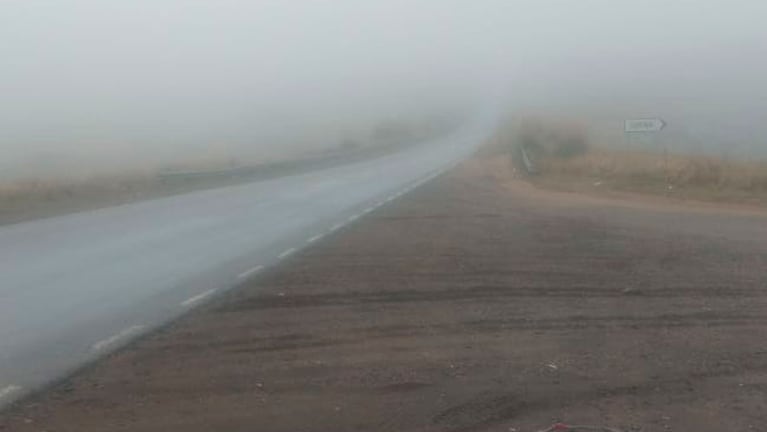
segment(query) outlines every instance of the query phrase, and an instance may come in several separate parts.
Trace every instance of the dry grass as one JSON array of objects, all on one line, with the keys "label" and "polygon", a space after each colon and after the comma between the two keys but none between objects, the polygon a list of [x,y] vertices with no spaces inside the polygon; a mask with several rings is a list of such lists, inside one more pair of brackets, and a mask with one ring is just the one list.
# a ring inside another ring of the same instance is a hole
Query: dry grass
[{"label": "dry grass", "polygon": [[190,157],[172,164],[158,165],[148,165],[121,172],[105,171],[84,173],[74,169],[69,176],[51,174],[47,177],[42,177],[0,181],[0,225],[33,219],[110,206],[204,189],[224,186],[330,166],[378,156],[399,150],[406,145],[379,144],[357,148],[344,146],[307,153],[279,157],[235,159],[212,155]]},{"label": "dry grass", "polygon": [[129,192],[142,187],[152,181],[152,177],[136,176],[106,177],[102,178],[98,177],[81,180],[24,180],[4,183],[0,183],[0,204],[25,200],[53,200],[81,195],[108,193],[122,193]]},{"label": "dry grass", "polygon": [[167,179],[162,174],[175,172],[223,170],[237,166],[237,162],[223,157],[202,156],[188,159],[172,164],[158,165],[148,165],[118,172],[105,170],[88,172],[75,170],[69,175],[52,175],[0,181],[0,224],[12,223],[26,220],[127,203],[234,183],[234,180],[215,178]]},{"label": "dry grass", "polygon": [[507,127],[501,128],[488,145],[486,153],[503,153],[511,156],[514,168],[521,173],[527,170],[521,162],[520,148],[524,148],[530,158],[534,160],[536,175],[528,176],[533,183],[560,190],[583,192],[604,192],[615,191],[634,192],[678,198],[720,202],[748,203],[767,205],[767,161],[743,161],[693,155],[622,151],[596,146],[589,141],[589,133],[583,125],[555,118],[521,117],[509,122]]},{"label": "dry grass", "polygon": [[568,159],[549,159],[544,162],[544,171],[552,174],[584,176],[606,180],[622,180],[633,183],[660,184],[680,187],[691,186],[737,189],[758,192],[767,192],[767,162],[753,163],[727,160],[702,156],[678,155],[674,154],[668,155],[653,153],[598,150]]},{"label": "dry grass", "polygon": [[548,184],[569,182],[573,184],[586,183],[598,188],[650,193],[661,193],[675,197],[715,201],[767,203],[767,162],[752,162],[725,160],[711,157],[673,154],[667,155],[653,153],[606,150],[593,150],[588,153],[570,158],[548,158],[541,162],[541,183]]},{"label": "dry grass", "polygon": [[104,175],[78,179],[31,179],[0,183],[0,223],[9,223],[37,217],[129,202],[150,197],[160,192],[160,182],[156,176],[149,173],[138,172],[127,174],[108,176]]}]

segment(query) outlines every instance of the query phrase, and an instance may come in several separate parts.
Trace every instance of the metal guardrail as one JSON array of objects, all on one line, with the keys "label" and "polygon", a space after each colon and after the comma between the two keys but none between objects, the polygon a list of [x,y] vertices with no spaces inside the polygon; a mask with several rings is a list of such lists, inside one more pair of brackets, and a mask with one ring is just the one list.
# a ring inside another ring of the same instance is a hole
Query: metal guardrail
[{"label": "metal guardrail", "polygon": [[237,168],[213,170],[197,171],[177,171],[161,172],[156,175],[162,180],[175,179],[182,179],[203,178],[232,176],[252,170],[252,167],[237,167]]},{"label": "metal guardrail", "polygon": [[252,177],[256,178],[267,177],[284,172],[287,173],[332,166],[380,156],[394,152],[416,143],[406,144],[397,144],[375,147],[362,147],[352,150],[339,150],[329,151],[300,159],[288,160],[245,166],[239,166],[221,169],[192,171],[167,171],[158,173],[157,177],[163,181],[182,181],[198,179],[213,179],[218,178],[223,179],[241,177]]},{"label": "metal guardrail", "polygon": [[538,170],[534,162],[530,158],[527,151],[523,145],[520,149],[521,151],[522,159],[525,169],[528,174],[537,174]]},{"label": "metal guardrail", "polygon": [[335,154],[331,153],[302,159],[266,163],[246,166],[238,166],[229,168],[210,170],[186,171],[166,171],[158,173],[157,176],[161,181],[182,181],[200,179],[224,179],[242,177],[251,177],[269,176],[281,172],[291,172],[326,165],[330,166],[347,158],[351,159],[357,155],[350,154]]},{"label": "metal guardrail", "polygon": [[512,161],[516,170],[526,175],[534,175],[539,173],[539,168],[535,162],[535,158],[531,156],[530,152],[524,145],[514,144],[512,148]]}]

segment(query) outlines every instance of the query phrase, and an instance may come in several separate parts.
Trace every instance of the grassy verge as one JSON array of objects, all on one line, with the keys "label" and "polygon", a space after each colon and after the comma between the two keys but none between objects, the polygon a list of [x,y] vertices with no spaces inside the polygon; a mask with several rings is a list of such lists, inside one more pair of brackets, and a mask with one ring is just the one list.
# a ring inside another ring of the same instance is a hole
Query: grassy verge
[{"label": "grassy verge", "polygon": [[684,155],[668,155],[610,150],[592,150],[585,154],[565,159],[546,158],[541,163],[541,174],[532,180],[535,184],[569,190],[620,191],[659,195],[674,198],[718,202],[743,203],[767,205],[767,163],[732,161],[709,157]]},{"label": "grassy verge", "polygon": [[[523,123],[516,126],[517,133],[506,133],[494,143],[496,150],[502,149],[512,158],[519,159],[520,148],[526,148],[528,154],[535,158],[535,174],[526,176],[535,185],[566,191],[598,193],[625,192],[662,196],[675,199],[748,204],[767,206],[767,161],[742,161],[695,155],[627,151],[595,147],[589,144],[583,128],[572,128],[561,123],[537,120],[533,125]],[[516,160],[513,165],[520,171],[524,170],[523,164]]]}]

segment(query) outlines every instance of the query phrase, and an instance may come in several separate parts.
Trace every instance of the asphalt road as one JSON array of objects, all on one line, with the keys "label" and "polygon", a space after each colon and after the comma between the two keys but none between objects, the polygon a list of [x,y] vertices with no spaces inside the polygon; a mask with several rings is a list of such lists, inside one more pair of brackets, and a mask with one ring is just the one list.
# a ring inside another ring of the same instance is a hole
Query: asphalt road
[{"label": "asphalt road", "polygon": [[419,145],[397,154],[325,170],[271,180],[185,194],[116,207],[0,227],[0,407],[113,350],[141,334],[230,288],[296,251],[396,197],[466,157],[481,139],[481,131],[465,130],[448,139]]}]

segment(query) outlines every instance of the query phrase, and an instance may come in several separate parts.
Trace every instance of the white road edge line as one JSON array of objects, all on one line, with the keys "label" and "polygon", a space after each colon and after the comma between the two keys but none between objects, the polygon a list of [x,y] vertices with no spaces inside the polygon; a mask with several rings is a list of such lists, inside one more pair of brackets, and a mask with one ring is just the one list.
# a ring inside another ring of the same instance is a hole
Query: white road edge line
[{"label": "white road edge line", "polygon": [[323,234],[318,234],[316,235],[311,237],[306,240],[306,243],[309,244],[313,243],[322,238],[323,236]]},{"label": "white road edge line", "polygon": [[2,399],[6,398],[22,389],[22,387],[15,385],[9,385],[0,389],[0,399]]},{"label": "white road edge line", "polygon": [[336,224],[330,228],[330,232],[333,232],[338,230],[343,227],[343,223],[338,223]]},{"label": "white road edge line", "polygon": [[262,265],[257,265],[239,274],[237,277],[238,280],[243,280],[248,278],[254,274],[262,270],[265,267]]},{"label": "white road edge line", "polygon": [[218,290],[214,288],[206,291],[194,296],[189,298],[181,303],[181,305],[185,307],[190,306],[214,294],[214,293]]},{"label": "white road edge line", "polygon": [[146,325],[133,325],[122,330],[116,334],[97,342],[93,344],[91,349],[94,351],[101,351],[116,343],[122,339],[124,339],[136,334],[144,329]]},{"label": "white road edge line", "polygon": [[368,207],[364,209],[364,213],[369,213],[371,212],[376,208],[372,206],[370,207]]},{"label": "white road edge line", "polygon": [[278,255],[278,259],[282,259],[292,254],[296,251],[296,248],[289,248]]}]

